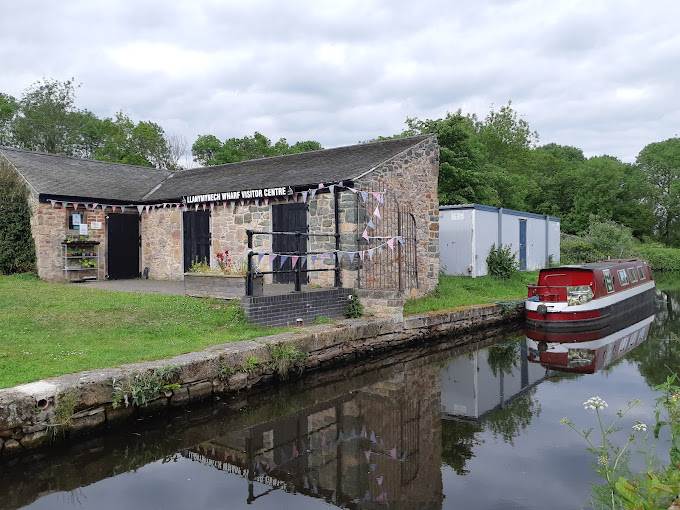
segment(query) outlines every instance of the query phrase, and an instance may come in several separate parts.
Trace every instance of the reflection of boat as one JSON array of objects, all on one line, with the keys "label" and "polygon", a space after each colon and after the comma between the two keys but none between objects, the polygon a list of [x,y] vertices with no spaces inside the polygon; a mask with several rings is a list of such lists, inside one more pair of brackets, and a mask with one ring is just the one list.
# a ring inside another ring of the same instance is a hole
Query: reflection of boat
[{"label": "reflection of boat", "polygon": [[[530,362],[538,363],[549,369],[567,372],[592,373],[603,368],[626,354],[646,340],[654,316],[652,315],[645,319],[602,338],[594,340],[574,342],[568,341],[550,342],[551,335],[545,332],[543,340],[538,341],[527,337],[528,358]],[[553,336],[561,338],[567,334],[559,333]]]},{"label": "reflection of boat", "polygon": [[602,328],[642,312],[654,303],[654,281],[650,270],[645,262],[635,259],[618,259],[585,264],[565,266],[540,270],[538,284],[528,286],[528,298],[533,299],[526,302],[526,317],[528,327],[548,330],[591,331]]}]

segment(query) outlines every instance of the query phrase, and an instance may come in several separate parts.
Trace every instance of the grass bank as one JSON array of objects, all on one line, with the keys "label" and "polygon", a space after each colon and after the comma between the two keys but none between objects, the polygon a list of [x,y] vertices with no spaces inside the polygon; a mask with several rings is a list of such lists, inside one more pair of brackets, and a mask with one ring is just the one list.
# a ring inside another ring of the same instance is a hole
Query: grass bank
[{"label": "grass bank", "polygon": [[240,307],[218,301],[173,296],[103,291],[84,287],[46,283],[30,275],[0,276],[0,389],[49,377],[86,370],[116,366],[126,363],[159,359],[202,349],[210,345],[248,339],[281,331],[249,325]]},{"label": "grass bank", "polygon": [[530,272],[517,272],[509,280],[502,280],[489,276],[473,278],[458,276],[440,275],[439,284],[436,291],[424,297],[407,300],[404,309],[404,314],[415,314],[448,309],[457,307],[497,302],[512,302],[527,298],[527,284],[536,282],[538,277],[538,271]]}]

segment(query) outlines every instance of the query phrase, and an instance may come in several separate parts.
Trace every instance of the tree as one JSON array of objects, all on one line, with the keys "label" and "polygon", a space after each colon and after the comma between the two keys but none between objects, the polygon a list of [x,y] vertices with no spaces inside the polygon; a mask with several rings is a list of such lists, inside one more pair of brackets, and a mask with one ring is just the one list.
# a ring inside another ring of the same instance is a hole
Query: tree
[{"label": "tree", "polygon": [[36,257],[35,248],[30,225],[30,209],[28,203],[28,190],[25,184],[11,168],[7,165],[0,163],[0,274],[7,274],[34,271]]},{"label": "tree", "polygon": [[0,93],[0,145],[11,145],[11,139],[10,126],[19,108],[19,105],[15,98],[7,94]]},{"label": "tree", "polygon": [[171,161],[175,169],[179,170],[183,169],[179,162],[182,157],[185,157],[188,146],[188,141],[184,135],[173,133],[166,136],[167,145],[169,150]]},{"label": "tree", "polygon": [[658,234],[668,244],[675,240],[678,228],[678,219],[680,212],[680,138],[671,138],[665,141],[648,144],[637,156],[636,163],[645,175],[652,189],[649,202],[654,204],[656,216],[656,230]]},{"label": "tree", "polygon": [[77,110],[74,105],[75,99],[75,87],[73,79],[62,82],[52,79],[45,79],[34,84],[25,91],[19,103],[20,110],[11,123],[11,133],[14,143],[21,148],[57,154],[73,155],[73,147],[69,144],[75,137],[74,132],[77,126]]},{"label": "tree", "polygon": [[192,146],[192,152],[194,161],[206,166],[210,166],[219,164],[216,159],[217,152],[222,148],[222,144],[216,136],[212,135],[200,135]]}]

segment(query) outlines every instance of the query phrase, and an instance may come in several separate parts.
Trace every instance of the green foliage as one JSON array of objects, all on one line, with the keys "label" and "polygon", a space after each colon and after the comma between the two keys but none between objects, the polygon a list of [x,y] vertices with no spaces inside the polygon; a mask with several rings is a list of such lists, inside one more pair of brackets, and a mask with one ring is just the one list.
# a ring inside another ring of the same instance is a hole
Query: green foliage
[{"label": "green foliage", "polygon": [[307,358],[308,354],[301,351],[294,345],[286,344],[281,345],[270,345],[269,349],[272,357],[272,366],[285,378],[293,367],[300,372],[304,369],[304,362]]},{"label": "green foliage", "polygon": [[224,310],[225,320],[226,324],[231,325],[246,325],[249,323],[248,318],[239,300],[231,300],[224,305]]},{"label": "green foliage", "polygon": [[317,141],[302,141],[290,146],[284,138],[279,139],[273,146],[270,139],[256,131],[252,137],[246,136],[242,138],[230,138],[223,143],[213,135],[200,135],[192,146],[192,153],[195,161],[206,166],[217,165],[275,156],[305,152],[324,149]]},{"label": "green foliage", "polygon": [[345,313],[346,317],[351,318],[358,318],[364,315],[364,307],[361,303],[356,292],[352,290],[352,292],[348,298],[348,304]]},{"label": "green foliage", "polygon": [[28,189],[13,170],[6,165],[0,163],[0,274],[9,274],[35,271],[36,252],[30,226],[30,209],[28,203]]},{"label": "green foliage", "polygon": [[602,253],[596,252],[591,242],[586,238],[563,238],[560,243],[560,259],[561,263],[566,265],[571,264],[578,264],[600,260],[605,258]]},{"label": "green foliage", "polygon": [[653,270],[670,271],[680,271],[680,249],[676,248],[670,248],[654,244],[638,244],[633,247],[633,252],[635,256],[644,260],[648,263]]},{"label": "green foliage", "polygon": [[220,380],[226,380],[237,372],[237,369],[224,361],[220,361],[218,365],[218,370],[217,375]]},{"label": "green foliage", "polygon": [[250,374],[254,373],[254,372],[262,367],[262,363],[260,361],[257,357],[252,356],[248,358],[244,364],[240,367],[240,371]]},{"label": "green foliage", "polygon": [[146,405],[148,401],[160,396],[164,392],[179,388],[179,385],[171,382],[179,372],[179,365],[166,365],[144,373],[136,373],[122,380],[112,379],[111,384],[113,389],[112,402],[113,407],[116,408],[123,402],[127,408],[130,405],[140,406]]},{"label": "green foliage", "polygon": [[488,271],[488,274],[495,278],[507,280],[513,276],[518,270],[518,265],[516,261],[515,256],[511,251],[511,245],[499,245],[497,248],[494,242],[491,247],[489,254],[486,259]]},{"label": "green foliage", "polygon": [[333,322],[331,321],[333,320],[326,316],[320,315],[321,316],[317,316],[314,321],[314,324],[320,325],[321,324],[327,324]]},{"label": "green foliage", "polygon": [[561,254],[560,258],[563,264],[576,264],[604,260],[608,258],[624,258],[633,256],[640,245],[636,245],[630,229],[610,220],[601,221],[596,216],[590,216],[591,223],[585,236],[578,238],[571,237],[562,239],[560,247]]}]

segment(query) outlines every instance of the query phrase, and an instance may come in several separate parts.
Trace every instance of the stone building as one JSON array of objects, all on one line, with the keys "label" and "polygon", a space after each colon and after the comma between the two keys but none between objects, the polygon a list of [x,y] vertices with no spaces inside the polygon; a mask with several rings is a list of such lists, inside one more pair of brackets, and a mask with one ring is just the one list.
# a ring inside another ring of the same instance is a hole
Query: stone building
[{"label": "stone building", "polygon": [[291,281],[292,271],[299,270],[307,283],[318,285],[402,290],[413,296],[434,290],[439,270],[437,181],[439,150],[435,135],[425,135],[177,172],[4,148],[0,148],[0,164],[10,165],[27,182],[30,191],[31,225],[37,253],[38,277],[54,282],[73,278],[65,269],[63,242],[68,236],[97,243],[99,269],[94,273],[100,278],[120,279],[144,276],[155,279],[180,280],[195,261],[204,261],[214,268],[218,265],[217,255],[228,251],[233,263],[244,263],[248,252],[247,230],[266,233],[253,235],[252,261],[258,271],[266,274],[266,282],[283,283]]}]

